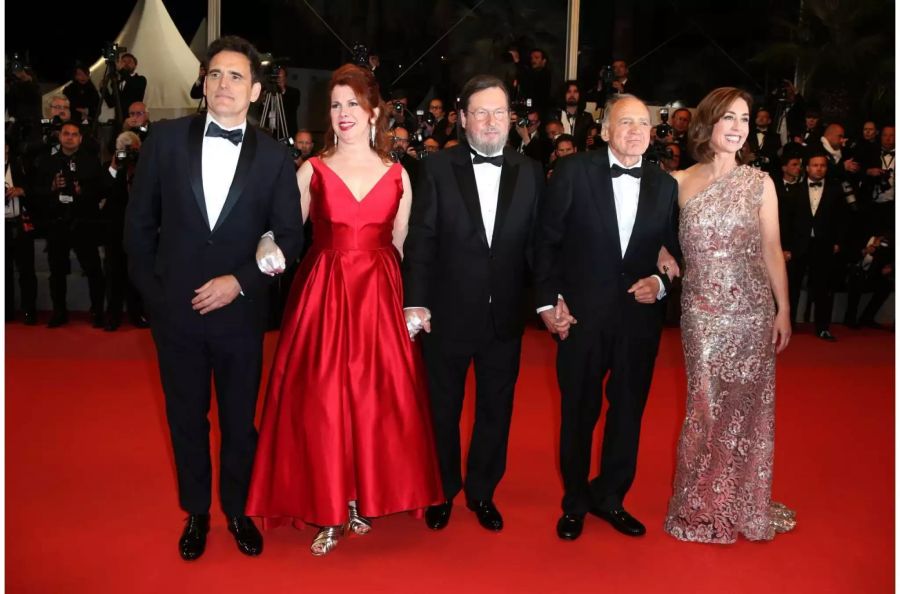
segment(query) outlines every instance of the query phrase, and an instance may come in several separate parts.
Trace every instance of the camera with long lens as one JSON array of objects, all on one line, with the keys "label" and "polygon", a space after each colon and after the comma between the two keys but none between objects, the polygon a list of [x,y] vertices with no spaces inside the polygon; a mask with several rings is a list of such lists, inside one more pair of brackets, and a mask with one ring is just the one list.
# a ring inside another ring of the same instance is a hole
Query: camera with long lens
[{"label": "camera with long lens", "polygon": [[663,139],[673,134],[673,128],[668,124],[669,114],[668,108],[659,108],[659,115],[661,122],[656,128],[656,135],[658,139]]},{"label": "camera with long lens", "polygon": [[119,55],[127,51],[127,48],[123,46],[119,46],[117,42],[109,42],[102,49],[101,55],[108,65],[115,66],[118,59]]},{"label": "camera with long lens", "polygon": [[606,65],[600,69],[600,78],[605,86],[609,86],[616,78],[612,65]]},{"label": "camera with long lens", "polygon": [[126,166],[130,164],[136,164],[138,160],[139,151],[129,148],[117,150],[115,154],[115,161],[118,166]]},{"label": "camera with long lens", "polygon": [[652,142],[643,156],[643,159],[654,164],[659,165],[662,160],[674,159],[674,155],[671,150],[666,144],[659,142]]},{"label": "camera with long lens", "polygon": [[41,129],[42,137],[46,139],[58,136],[63,124],[62,119],[58,114],[51,119],[45,118],[41,118]]},{"label": "camera with long lens", "polygon": [[511,112],[515,113],[517,118],[516,124],[518,127],[527,128],[530,124],[527,115],[532,110],[533,100],[530,98],[525,98],[523,99],[518,99],[511,102],[510,108]]},{"label": "camera with long lens", "polygon": [[369,59],[370,52],[365,44],[357,43],[353,45],[351,52],[351,63],[364,68],[370,68]]}]

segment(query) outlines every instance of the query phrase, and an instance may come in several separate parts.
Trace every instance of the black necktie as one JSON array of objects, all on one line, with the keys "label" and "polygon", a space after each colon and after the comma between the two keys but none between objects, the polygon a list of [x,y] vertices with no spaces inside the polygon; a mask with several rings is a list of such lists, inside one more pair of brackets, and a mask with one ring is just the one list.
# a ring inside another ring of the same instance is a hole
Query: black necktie
[{"label": "black necktie", "polygon": [[212,121],[210,123],[205,134],[206,137],[218,137],[227,139],[236,146],[242,142],[243,138],[243,132],[241,129],[225,130]]},{"label": "black necktie", "polygon": [[813,182],[812,181],[808,183],[810,188],[819,187],[823,187],[823,181]]},{"label": "black necktie", "polygon": [[640,179],[642,175],[641,168],[639,167],[629,168],[625,168],[620,166],[614,163],[611,167],[611,177],[616,178],[624,174],[626,174],[638,179]]},{"label": "black necktie", "polygon": [[488,163],[498,167],[502,167],[504,158],[502,154],[495,156],[491,157],[487,157],[482,155],[472,150],[473,160],[473,164],[477,165],[483,163]]}]

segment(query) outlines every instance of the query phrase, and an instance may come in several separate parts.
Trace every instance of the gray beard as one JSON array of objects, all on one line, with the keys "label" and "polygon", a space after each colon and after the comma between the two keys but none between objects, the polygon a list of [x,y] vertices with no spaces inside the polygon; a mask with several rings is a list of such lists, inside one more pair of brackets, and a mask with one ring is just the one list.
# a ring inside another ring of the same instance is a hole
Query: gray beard
[{"label": "gray beard", "polygon": [[508,131],[499,138],[496,143],[481,143],[466,129],[466,138],[469,145],[478,152],[486,156],[491,156],[501,152],[506,144],[508,136]]}]

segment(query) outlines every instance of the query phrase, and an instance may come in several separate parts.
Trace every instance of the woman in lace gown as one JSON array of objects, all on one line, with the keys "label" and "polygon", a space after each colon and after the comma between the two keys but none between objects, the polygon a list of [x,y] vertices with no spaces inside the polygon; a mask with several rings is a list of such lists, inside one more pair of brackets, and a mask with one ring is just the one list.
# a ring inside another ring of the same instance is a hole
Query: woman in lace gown
[{"label": "woman in lace gown", "polygon": [[309,159],[298,171],[303,218],[312,217],[314,241],[295,278],[286,308],[267,392],[246,514],[263,518],[263,526],[309,523],[320,527],[311,547],[314,556],[328,554],[347,530],[360,536],[371,529],[370,517],[423,508],[443,500],[422,361],[410,338],[402,309],[403,298],[399,262],[412,200],[408,176],[400,165],[390,162],[386,111],[380,107],[379,91],[372,72],[349,64],[335,71],[330,84],[331,124],[322,156]]},{"label": "woman in lace gown", "polygon": [[711,543],[734,543],[739,534],[750,540],[767,540],[794,527],[794,513],[771,499],[774,445],[775,355],[787,346],[791,332],[786,271],[780,245],[776,194],[770,177],[755,168],[738,165],[736,156],[748,136],[751,99],[746,92],[733,88],[719,88],[702,100],[688,134],[697,165],[677,174],[680,208],[680,242],[685,261],[683,282],[681,327],[688,386],[686,414],[678,445],[674,492],[665,522],[665,531],[680,540]]}]

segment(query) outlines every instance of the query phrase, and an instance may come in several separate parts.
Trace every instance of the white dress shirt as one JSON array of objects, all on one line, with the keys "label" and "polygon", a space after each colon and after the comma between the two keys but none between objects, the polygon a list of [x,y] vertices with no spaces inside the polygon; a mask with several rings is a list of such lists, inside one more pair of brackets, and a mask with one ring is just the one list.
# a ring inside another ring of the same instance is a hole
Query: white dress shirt
[{"label": "white dress shirt", "polygon": [[574,136],[575,132],[575,124],[579,114],[577,111],[573,114],[569,114],[566,109],[561,110],[559,119],[563,127],[564,133]]},{"label": "white dress shirt", "polygon": [[[502,168],[489,163],[473,164],[473,167],[482,217],[488,245],[491,246],[496,217]],[[494,157],[502,154],[502,150],[494,155],[481,155],[487,157]]]},{"label": "white dress shirt", "polygon": [[[817,181],[822,182],[822,186],[811,187],[810,183],[817,180],[807,180],[810,206],[813,217],[815,216],[821,201],[824,189],[824,179]],[[815,237],[814,228],[811,226],[811,233],[810,237]]]},{"label": "white dress shirt", "polygon": [[235,145],[226,138],[204,136],[209,124],[212,121],[225,130],[239,129],[246,133],[246,119],[239,127],[227,128],[216,121],[211,114],[207,113],[202,146],[202,182],[210,229],[214,228],[222,210],[234,177],[241,149],[242,143]]}]

